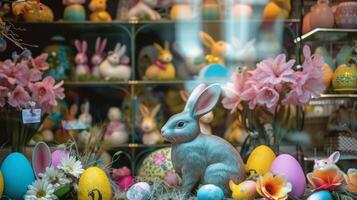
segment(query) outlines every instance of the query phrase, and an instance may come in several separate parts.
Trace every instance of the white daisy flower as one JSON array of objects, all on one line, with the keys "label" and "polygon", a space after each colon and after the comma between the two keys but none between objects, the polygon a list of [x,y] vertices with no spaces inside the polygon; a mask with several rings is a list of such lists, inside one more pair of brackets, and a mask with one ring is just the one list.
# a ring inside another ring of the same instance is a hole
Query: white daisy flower
[{"label": "white daisy flower", "polygon": [[70,181],[65,175],[63,172],[51,166],[46,168],[46,172],[45,173],[41,173],[39,174],[42,179],[47,181],[55,187],[55,189],[57,189],[64,185],[68,183],[70,183]]},{"label": "white daisy flower", "polygon": [[62,159],[60,164],[58,168],[62,170],[65,174],[69,174],[77,178],[82,174],[84,170],[82,166],[82,163],[71,156],[67,156]]},{"label": "white daisy flower", "polygon": [[55,189],[53,186],[53,185],[46,181],[41,179],[42,180],[37,180],[33,182],[29,187],[28,185],[28,190],[24,197],[25,200],[56,200],[58,199],[56,195],[54,195]]}]

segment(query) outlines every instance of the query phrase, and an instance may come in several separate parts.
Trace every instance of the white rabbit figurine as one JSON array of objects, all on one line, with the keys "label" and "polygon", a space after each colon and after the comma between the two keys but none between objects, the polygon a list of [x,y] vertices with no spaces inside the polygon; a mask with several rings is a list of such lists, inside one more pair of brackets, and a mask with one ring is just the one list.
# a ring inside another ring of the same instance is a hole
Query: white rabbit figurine
[{"label": "white rabbit figurine", "polygon": [[75,40],[75,46],[78,52],[76,56],[75,55],[76,70],[76,72],[75,70],[77,76],[84,75],[86,75],[90,73],[90,69],[87,63],[88,62],[87,51],[88,45],[86,41],[84,41],[80,42],[79,40]]},{"label": "white rabbit figurine", "polygon": [[244,180],[244,164],[237,150],[229,143],[223,139],[217,136],[204,134],[200,134],[200,130],[198,122],[199,118],[212,110],[219,100],[221,89],[218,84],[213,84],[207,87],[203,83],[194,89],[189,98],[183,111],[171,117],[161,130],[162,135],[164,139],[172,143],[172,160],[175,171],[182,176],[183,182],[182,190],[186,194],[191,193],[198,184],[212,184],[221,188],[227,197],[230,194],[229,189],[229,180],[239,183]]},{"label": "white rabbit figurine", "polygon": [[[214,115],[212,111],[209,112],[201,117],[199,120],[200,129],[201,133],[206,134],[212,134],[212,127],[211,129],[210,123],[213,121]],[[187,102],[189,95],[186,91],[181,90],[180,93],[181,98],[186,102]]]},{"label": "white rabbit figurine", "polygon": [[104,145],[103,143],[104,148],[111,148],[119,146],[119,145],[127,143],[129,136],[127,132],[124,124],[120,121],[121,117],[121,112],[119,108],[117,107],[111,107],[108,112],[108,114],[109,124],[107,125],[104,137]]},{"label": "white rabbit figurine", "polygon": [[338,161],[340,157],[340,155],[339,151],[337,151],[333,153],[326,159],[315,160],[314,163],[314,169],[320,169],[325,167],[329,165],[335,165]]},{"label": "white rabbit figurine", "polygon": [[140,104],[140,109],[142,116],[140,127],[143,132],[143,143],[146,144],[151,145],[159,143],[163,143],[163,139],[157,127],[157,123],[155,118],[160,109],[160,105],[157,105],[150,113],[148,108],[143,104]]},{"label": "white rabbit figurine", "polygon": [[131,67],[127,64],[129,63],[129,59],[125,54],[126,50],[126,46],[119,43],[117,43],[115,47],[114,51],[110,51],[106,59],[101,63],[99,67],[99,71],[102,77],[103,77],[107,80],[112,79],[118,79],[129,80],[131,75]]},{"label": "white rabbit figurine", "polygon": [[81,114],[79,116],[79,120],[85,124],[87,128],[90,128],[92,124],[92,117],[89,111],[90,109],[90,105],[89,101],[86,101],[85,103],[81,105]]},{"label": "white rabbit figurine", "polygon": [[92,57],[91,59],[92,65],[92,75],[96,77],[100,77],[99,67],[102,62],[103,62],[104,58],[104,51],[107,43],[107,39],[106,38],[102,40],[101,39],[99,36],[96,40],[95,53]]},{"label": "white rabbit figurine", "polygon": [[147,17],[151,20],[157,20],[161,19],[161,15],[153,9],[158,3],[158,0],[140,0],[137,4],[128,11],[127,15],[127,19],[132,20],[138,20]]}]

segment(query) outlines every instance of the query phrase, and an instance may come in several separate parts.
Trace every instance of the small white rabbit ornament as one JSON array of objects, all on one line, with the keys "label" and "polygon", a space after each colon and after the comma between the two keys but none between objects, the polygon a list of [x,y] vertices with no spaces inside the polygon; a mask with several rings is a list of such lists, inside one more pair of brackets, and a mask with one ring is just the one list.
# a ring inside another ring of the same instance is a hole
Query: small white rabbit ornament
[{"label": "small white rabbit ornament", "polygon": [[182,177],[183,181],[182,189],[185,194],[191,193],[198,184],[212,184],[221,188],[227,197],[230,193],[228,184],[230,179],[238,183],[244,181],[244,164],[237,150],[229,143],[223,139],[214,135],[200,134],[200,129],[198,119],[213,109],[219,100],[221,89],[218,84],[213,84],[207,87],[203,83],[194,89],[189,98],[183,111],[171,117],[163,127],[161,133],[164,139],[172,143],[172,160],[175,171]]},{"label": "small white rabbit ornament", "polygon": [[100,64],[99,69],[100,75],[106,79],[106,80],[115,79],[129,80],[131,75],[131,68],[128,64],[130,60],[125,54],[126,50],[126,45],[122,45],[119,43],[117,43],[114,50],[109,52],[107,58]]},{"label": "small white rabbit ornament", "polygon": [[325,159],[315,160],[314,163],[314,169],[320,169],[325,167],[329,165],[334,165],[339,161],[340,155],[339,151],[335,151],[337,152],[332,153],[329,157]]},{"label": "small white rabbit ornament", "polygon": [[127,133],[125,125],[120,121],[121,117],[121,112],[119,108],[117,107],[111,107],[108,112],[108,116],[109,122],[106,128],[105,134],[104,137],[104,143],[103,145],[105,149],[116,147],[122,144],[124,144],[128,142],[129,135]]}]

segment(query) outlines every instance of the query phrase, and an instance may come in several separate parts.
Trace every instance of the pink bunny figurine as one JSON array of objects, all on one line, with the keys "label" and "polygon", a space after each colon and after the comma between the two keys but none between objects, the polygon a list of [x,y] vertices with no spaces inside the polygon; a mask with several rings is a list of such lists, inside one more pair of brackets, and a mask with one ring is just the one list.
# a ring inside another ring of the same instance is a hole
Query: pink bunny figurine
[{"label": "pink bunny figurine", "polygon": [[126,191],[127,191],[130,186],[134,184],[134,180],[132,175],[130,169],[126,167],[120,167],[122,168],[114,169],[113,169],[112,173],[112,177],[113,179],[119,187],[121,191],[125,192]]},{"label": "pink bunny figurine", "polygon": [[335,165],[338,161],[340,157],[340,153],[337,151],[333,153],[326,159],[315,160],[314,163],[314,169],[320,169],[325,167],[329,165]]},{"label": "pink bunny figurine", "polygon": [[100,77],[99,67],[102,62],[103,62],[104,58],[104,51],[107,44],[107,40],[106,38],[102,40],[101,39],[100,37],[97,37],[96,42],[95,50],[95,54],[93,55],[91,59],[92,67],[92,72],[93,76],[98,77]]},{"label": "pink bunny figurine", "polygon": [[88,62],[87,51],[88,45],[86,41],[79,42],[81,41],[77,40],[75,42],[75,46],[78,52],[76,56],[75,55],[76,71],[76,76],[85,75],[89,73],[90,73],[90,69],[87,63]]}]

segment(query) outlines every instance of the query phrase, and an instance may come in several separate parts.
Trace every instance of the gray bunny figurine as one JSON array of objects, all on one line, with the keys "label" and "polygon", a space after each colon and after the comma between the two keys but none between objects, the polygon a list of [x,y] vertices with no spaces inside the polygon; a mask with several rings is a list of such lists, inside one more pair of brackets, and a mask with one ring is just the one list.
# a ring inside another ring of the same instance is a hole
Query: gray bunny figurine
[{"label": "gray bunny figurine", "polygon": [[223,139],[213,135],[201,134],[199,126],[199,118],[213,109],[219,100],[221,89],[218,84],[213,84],[207,87],[202,83],[192,92],[187,102],[183,112],[177,114],[171,117],[161,130],[162,135],[164,139],[172,143],[172,160],[175,171],[183,178],[183,191],[187,194],[191,193],[199,183],[206,184],[213,184],[221,188],[227,197],[229,194],[229,179],[239,183],[244,180],[244,165],[240,156],[234,147],[229,143]]}]

